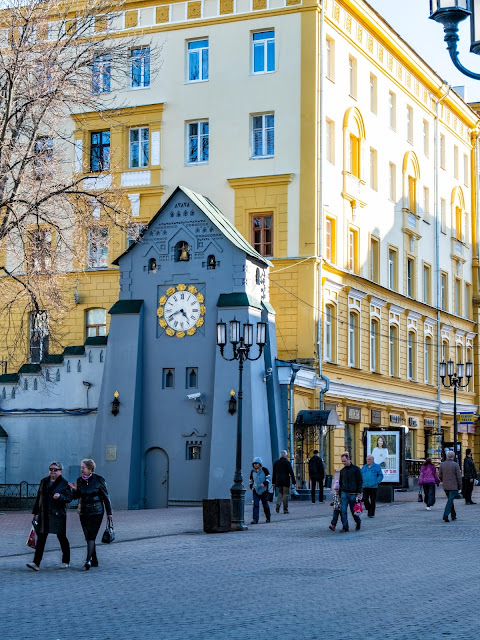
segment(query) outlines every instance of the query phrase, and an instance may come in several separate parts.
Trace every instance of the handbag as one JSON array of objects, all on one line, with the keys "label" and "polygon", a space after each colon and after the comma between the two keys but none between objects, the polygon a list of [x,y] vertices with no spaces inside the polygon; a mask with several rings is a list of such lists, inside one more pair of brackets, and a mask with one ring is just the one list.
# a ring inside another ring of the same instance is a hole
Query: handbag
[{"label": "handbag", "polygon": [[33,549],[36,549],[37,539],[37,535],[33,526],[32,527],[27,540],[26,545]]},{"label": "handbag", "polygon": [[113,523],[109,520],[108,520],[106,528],[102,536],[101,542],[107,544],[109,544],[115,540],[115,531],[113,525]]},{"label": "handbag", "polygon": [[417,503],[418,501],[419,503],[423,502],[423,497],[421,489],[420,489],[418,493]]}]

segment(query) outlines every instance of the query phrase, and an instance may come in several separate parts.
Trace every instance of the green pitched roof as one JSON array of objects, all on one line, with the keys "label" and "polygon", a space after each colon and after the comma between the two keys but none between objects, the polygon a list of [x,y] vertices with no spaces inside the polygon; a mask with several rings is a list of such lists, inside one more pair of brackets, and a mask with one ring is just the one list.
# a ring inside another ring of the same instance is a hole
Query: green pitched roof
[{"label": "green pitched roof", "polygon": [[91,336],[93,337],[88,337],[85,341],[85,346],[102,346],[107,344],[108,336]]},{"label": "green pitched roof", "polygon": [[11,373],[9,374],[4,374],[0,375],[0,383],[5,383],[3,384],[10,383],[17,383],[19,380],[19,374],[17,373]]},{"label": "green pitched roof", "polygon": [[0,437],[8,437],[8,435],[7,433],[1,425],[0,427]]},{"label": "green pitched roof", "polygon": [[41,368],[40,364],[25,364],[20,368],[19,373],[22,374],[34,374],[39,373],[41,372]]},{"label": "green pitched roof", "polygon": [[108,312],[112,315],[117,314],[138,314],[140,311],[143,304],[143,300],[137,300],[123,299],[117,301],[111,308]]},{"label": "green pitched roof", "polygon": [[[265,266],[273,266],[271,262],[259,253],[250,245],[217,207],[208,198],[197,193],[183,186],[179,186],[148,224],[150,228],[157,218],[168,205],[170,201],[180,189],[190,199],[224,235],[228,239],[238,248],[255,260]],[[145,229],[131,246],[111,264],[118,265],[121,258],[125,255],[140,241],[147,229]]]},{"label": "green pitched roof", "polygon": [[83,345],[77,345],[75,346],[70,346],[65,348],[63,354],[64,357],[69,356],[85,355],[85,346]]},{"label": "green pitched roof", "polygon": [[51,365],[62,364],[65,357],[61,354],[48,354],[43,358],[42,363],[48,365],[53,364]]}]

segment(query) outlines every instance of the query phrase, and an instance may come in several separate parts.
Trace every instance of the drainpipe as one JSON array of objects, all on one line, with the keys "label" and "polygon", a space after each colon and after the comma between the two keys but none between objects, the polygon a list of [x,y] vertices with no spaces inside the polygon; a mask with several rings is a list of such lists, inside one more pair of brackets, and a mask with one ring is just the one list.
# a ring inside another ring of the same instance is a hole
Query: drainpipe
[{"label": "drainpipe", "polygon": [[441,360],[441,319],[440,304],[441,306],[440,291],[441,274],[440,267],[440,234],[441,216],[439,192],[440,145],[439,144],[439,108],[440,104],[449,94],[451,88],[448,84],[446,90],[440,98],[436,100],[435,107],[434,140],[434,197],[435,219],[435,260],[436,282],[437,333],[437,401],[438,405],[437,448],[441,455],[442,444],[441,425],[441,381],[439,375],[439,364]]},{"label": "drainpipe", "polygon": [[292,362],[291,367],[292,372],[289,384],[289,421],[290,443],[290,453],[292,468],[294,470],[294,474],[296,474],[295,469],[295,461],[294,438],[294,383],[297,373],[302,366]]}]

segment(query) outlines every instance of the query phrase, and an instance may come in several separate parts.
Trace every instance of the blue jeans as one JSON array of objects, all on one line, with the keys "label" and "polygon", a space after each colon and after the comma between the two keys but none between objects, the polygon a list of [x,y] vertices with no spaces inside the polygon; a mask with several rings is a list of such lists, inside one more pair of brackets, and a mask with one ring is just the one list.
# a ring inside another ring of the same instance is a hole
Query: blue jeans
[{"label": "blue jeans", "polygon": [[353,517],[356,523],[360,522],[360,517],[354,513],[353,509],[356,502],[356,494],[350,494],[346,492],[342,491],[341,494],[341,517],[343,528],[347,530],[349,529],[348,520],[348,515],[347,511],[349,506]]},{"label": "blue jeans", "polygon": [[444,518],[449,516],[451,512],[452,518],[456,518],[456,514],[454,506],[454,497],[458,494],[458,490],[445,490],[448,499],[445,508],[443,516]]},{"label": "blue jeans", "polygon": [[253,511],[253,520],[258,522],[259,516],[259,504],[261,500],[263,507],[264,511],[267,521],[270,520],[270,509],[268,501],[268,492],[264,491],[262,494],[258,494],[254,489],[253,492],[253,498],[254,502]]}]

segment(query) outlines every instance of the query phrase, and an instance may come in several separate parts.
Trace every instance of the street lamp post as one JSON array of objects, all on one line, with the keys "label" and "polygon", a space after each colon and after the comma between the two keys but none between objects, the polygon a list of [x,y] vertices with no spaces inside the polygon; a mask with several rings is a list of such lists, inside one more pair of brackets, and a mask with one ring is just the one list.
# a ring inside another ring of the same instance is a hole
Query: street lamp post
[{"label": "street lamp post", "polygon": [[261,357],[266,341],[266,323],[257,321],[256,343],[259,348],[259,355],[254,358],[249,357],[250,349],[253,345],[253,324],[249,323],[243,324],[243,335],[241,335],[240,322],[235,319],[229,322],[229,340],[232,346],[233,354],[232,358],[225,357],[224,350],[227,343],[227,325],[223,322],[217,323],[217,341],[222,357],[228,361],[238,360],[239,366],[238,400],[237,411],[236,467],[234,477],[234,483],[231,488],[232,514],[232,529],[238,531],[247,530],[244,519],[245,495],[245,489],[243,485],[242,462],[242,415],[243,393],[243,369],[245,360],[254,361]]},{"label": "street lamp post", "polygon": [[[457,444],[458,435],[457,416],[457,403],[456,398],[457,394],[457,390],[468,386],[470,379],[473,374],[473,363],[468,361],[465,365],[462,363],[457,363],[457,371],[454,373],[454,362],[450,359],[447,363],[444,361],[440,362],[439,367],[439,373],[442,383],[445,388],[453,388],[454,396],[454,447],[455,459],[458,463]],[[464,366],[465,368],[466,380],[466,384],[462,384],[462,380],[464,377]],[[445,378],[448,374],[449,380],[449,385],[445,384]]]},{"label": "street lamp post", "polygon": [[476,80],[480,79],[480,74],[472,72],[461,64],[458,55],[457,44],[459,40],[458,29],[459,23],[469,17],[471,22],[471,42],[470,51],[476,54],[480,54],[480,0],[430,0],[430,18],[444,25],[445,40],[452,61],[455,67],[465,75]]}]

